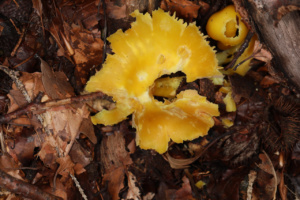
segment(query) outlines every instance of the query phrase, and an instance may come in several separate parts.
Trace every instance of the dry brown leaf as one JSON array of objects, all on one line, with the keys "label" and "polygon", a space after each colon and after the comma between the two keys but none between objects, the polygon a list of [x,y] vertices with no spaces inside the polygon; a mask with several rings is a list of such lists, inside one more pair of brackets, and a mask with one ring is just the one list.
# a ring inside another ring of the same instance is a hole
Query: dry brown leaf
[{"label": "dry brown leaf", "polygon": [[98,143],[97,142],[97,138],[94,131],[93,125],[90,119],[86,118],[85,117],[82,121],[81,126],[80,124],[79,132],[83,134],[88,137],[90,141],[94,144]]},{"label": "dry brown leaf", "polygon": [[74,170],[77,175],[78,175],[83,173],[87,171],[85,169],[81,164],[77,163],[76,165],[75,163]]},{"label": "dry brown leaf", "polygon": [[77,89],[81,90],[86,83],[89,76],[90,69],[94,66],[96,66],[102,63],[102,54],[104,42],[100,39],[101,37],[100,32],[94,33],[74,24],[70,26],[66,23],[64,23],[64,32],[72,47],[74,51],[73,59],[74,59],[76,66],[74,74],[76,82]]},{"label": "dry brown leaf", "polygon": [[104,137],[101,144],[100,148],[101,156],[101,161],[105,175],[104,173],[104,180],[103,178],[104,183],[108,180],[108,190],[113,200],[119,199],[118,195],[120,191],[124,187],[123,183],[125,175],[126,169],[126,165],[129,165],[133,163],[130,157],[129,152],[126,151],[125,144],[125,140],[122,132],[116,131],[114,134]]},{"label": "dry brown leaf", "polygon": [[118,200],[119,198],[119,194],[120,190],[124,187],[124,183],[123,185],[125,175],[125,171],[123,167],[118,167],[120,168],[115,169],[109,173],[104,174],[103,179],[104,182],[108,182],[108,191],[111,196],[112,200]]},{"label": "dry brown leaf", "polygon": [[23,129],[19,130],[15,129],[13,131],[14,137],[17,138],[13,141],[9,140],[6,140],[6,143],[7,151],[16,161],[21,162],[23,166],[27,166],[34,160],[34,156],[35,140],[37,136],[34,130],[32,129]]},{"label": "dry brown leaf", "polygon": [[42,24],[43,34],[45,35],[44,27],[43,22],[43,6],[41,0],[32,0],[33,7],[36,11],[40,18],[41,24]]},{"label": "dry brown leaf", "polygon": [[104,137],[101,144],[101,159],[105,173],[112,171],[117,168],[132,164],[132,161],[130,157],[129,152],[126,151],[125,144],[125,140],[122,133],[117,131],[114,134],[107,136]]},{"label": "dry brown leaf", "polygon": [[32,0],[33,7],[36,11],[39,16],[42,17],[42,12],[43,14],[42,10],[43,6],[41,0]]},{"label": "dry brown leaf", "polygon": [[[98,29],[98,23],[100,19],[99,11],[101,13],[102,9],[101,8],[98,12],[98,5],[102,3],[100,0],[82,0],[80,1],[76,1],[76,3],[74,1],[63,1],[57,2],[57,7],[60,9],[64,19],[69,22],[73,22],[76,24],[82,24],[86,29],[90,30],[94,30]],[[77,6],[74,6],[74,2],[76,5]]]},{"label": "dry brown leaf", "polygon": [[[63,41],[61,39],[60,34],[60,30],[63,30],[62,25],[63,24],[60,19],[59,17],[55,17],[51,22],[50,26],[49,31],[55,40],[58,46],[57,55],[59,56],[63,56],[67,58],[67,59],[73,63],[73,62],[70,56],[67,51],[67,48],[65,51],[65,46]],[[58,12],[60,13],[59,10]]]},{"label": "dry brown leaf", "polygon": [[56,162],[60,164],[59,168],[57,169],[57,173],[61,175],[65,178],[69,177],[69,174],[74,174],[74,170],[73,168],[75,165],[72,161],[70,157],[71,156],[64,156],[66,157],[61,157],[56,159]]},{"label": "dry brown leaf", "polygon": [[9,154],[4,154],[0,156],[0,169],[12,176],[18,179],[23,180],[22,176],[20,175],[21,173],[19,169],[16,169],[20,167],[18,165],[15,161]]},{"label": "dry brown leaf", "polygon": [[38,155],[43,162],[45,166],[50,168],[55,169],[56,165],[55,167],[56,160],[58,157],[58,152],[56,148],[57,147],[57,143],[53,137],[51,136],[47,136],[45,139],[45,140],[41,146],[41,150],[39,151]]},{"label": "dry brown leaf", "polygon": [[[39,92],[43,92],[44,90],[43,85],[41,79],[41,75],[39,72],[33,73],[29,73],[23,72],[21,77],[19,79],[24,85],[27,92],[31,99],[32,100],[37,96]],[[13,112],[14,111],[28,104],[24,96],[21,92],[16,86],[14,83],[8,95],[8,97],[10,100],[10,104],[7,113]],[[18,118],[12,121],[16,124],[28,125],[32,125],[36,126],[36,128],[40,127],[39,123],[35,117],[34,117],[30,119],[26,116],[25,115],[23,116]]]},{"label": "dry brown leaf", "polygon": [[47,111],[44,115],[44,126],[48,128],[53,134],[57,143],[55,146],[59,148],[61,154],[67,156],[73,144],[79,133],[79,129],[83,119],[89,117],[89,112],[86,106],[84,105],[73,108],[64,106],[59,109],[58,108]]},{"label": "dry brown leaf", "polygon": [[175,194],[176,194],[176,198],[174,199],[178,200],[183,199],[189,200],[193,200],[195,199],[192,194],[192,190],[189,179],[185,176],[182,179],[183,183],[181,188],[178,190],[177,190]]},{"label": "dry brown leaf", "polygon": [[136,178],[134,174],[133,174],[129,171],[127,172],[128,184],[128,191],[126,199],[131,199],[140,200],[141,198],[141,193],[139,188],[137,187],[138,183]]},{"label": "dry brown leaf", "polygon": [[262,170],[260,171],[258,171],[258,173],[256,181],[259,184],[257,185],[265,186],[260,188],[259,189],[264,191],[264,195],[263,199],[272,199],[276,196],[277,186],[279,182],[279,180],[277,174],[275,170],[272,162],[270,158],[266,152],[264,150],[263,153],[259,155],[259,157],[261,161],[262,162],[256,165]]},{"label": "dry brown leaf", "polygon": [[122,3],[121,6],[116,5],[117,3],[113,1],[108,1],[107,4],[107,11],[108,17],[116,19],[120,19],[128,17],[127,10],[127,8],[126,3]]},{"label": "dry brown leaf", "polygon": [[42,79],[43,85],[48,96],[52,99],[61,99],[69,97],[76,95],[75,94],[71,85],[68,81],[67,78],[63,72],[53,72],[53,71],[48,64],[48,63],[41,59],[40,58],[41,63]]},{"label": "dry brown leaf", "polygon": [[276,79],[272,77],[267,75],[267,76],[264,77],[260,83],[260,84],[262,87],[263,88],[267,88],[271,86],[273,84],[278,83],[280,82]]},{"label": "dry brown leaf", "polygon": [[82,166],[84,167],[91,163],[92,157],[89,152],[82,147],[79,143],[75,141],[73,145],[69,154],[72,160],[75,164],[78,163]]},{"label": "dry brown leaf", "polygon": [[198,10],[200,9],[200,5],[196,5],[196,4],[190,1],[186,0],[163,0],[161,3],[160,7],[164,10],[167,11],[171,11],[172,13],[176,12],[177,17],[183,18],[187,20],[188,22],[192,22],[192,20],[198,16]]},{"label": "dry brown leaf", "polygon": [[254,47],[253,52],[255,52],[254,58],[261,61],[268,63],[270,63],[270,62],[272,59],[273,58],[271,53],[267,50],[263,48],[261,43],[257,40],[256,40],[254,44]]},{"label": "dry brown leaf", "polygon": [[45,191],[51,193],[56,196],[58,196],[64,199],[65,200],[69,199],[68,198],[67,189],[68,189],[66,185],[65,187],[65,183],[63,183],[60,179],[56,179],[55,182],[55,190],[53,190],[54,186],[52,180],[50,183],[50,187],[49,187],[43,191]]},{"label": "dry brown leaf", "polygon": [[[31,99],[32,100],[35,98],[40,91],[44,91],[43,85],[41,81],[41,75],[39,72],[31,73],[22,72],[22,76],[19,79],[24,85],[27,92]],[[8,97],[12,100],[8,113],[14,111],[19,108],[27,104],[28,103],[25,99],[24,96],[20,96],[16,91],[20,91],[19,90],[14,83],[12,89],[9,94]]]}]

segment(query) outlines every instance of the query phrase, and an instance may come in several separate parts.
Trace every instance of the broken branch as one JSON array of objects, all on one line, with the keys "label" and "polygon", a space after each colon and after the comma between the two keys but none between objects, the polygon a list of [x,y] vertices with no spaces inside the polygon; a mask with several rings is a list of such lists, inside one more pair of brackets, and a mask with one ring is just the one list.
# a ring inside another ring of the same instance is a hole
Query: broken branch
[{"label": "broken branch", "polygon": [[62,198],[55,196],[40,189],[36,186],[26,182],[22,181],[11,176],[0,169],[0,186],[5,189],[19,195],[33,199],[38,200],[62,200]]},{"label": "broken branch", "polygon": [[251,39],[254,34],[254,32],[250,31],[249,31],[243,43],[238,50],[234,55],[234,57],[232,61],[223,69],[227,70],[231,68],[233,68],[233,67],[237,61],[238,59],[243,53],[248,46]]},{"label": "broken branch", "polygon": [[90,101],[98,98],[101,99],[105,99],[111,101],[113,100],[110,97],[106,95],[101,92],[96,92],[90,94],[73,97],[68,98],[59,100],[54,100],[42,103],[33,103],[26,105],[26,106],[15,111],[2,116],[0,116],[0,124],[7,123],[12,120],[15,119],[20,116],[31,112],[38,112],[40,113],[45,111],[50,108],[57,107],[69,104],[81,103],[85,101]]}]

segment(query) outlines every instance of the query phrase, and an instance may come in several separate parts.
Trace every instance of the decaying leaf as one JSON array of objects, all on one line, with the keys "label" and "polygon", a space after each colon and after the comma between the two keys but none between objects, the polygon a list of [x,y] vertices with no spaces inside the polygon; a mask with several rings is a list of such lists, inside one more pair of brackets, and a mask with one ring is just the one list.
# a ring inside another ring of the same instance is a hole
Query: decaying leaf
[{"label": "decaying leaf", "polygon": [[63,72],[53,72],[49,65],[43,60],[41,59],[40,58],[41,62],[42,81],[45,89],[46,94],[52,99],[60,99],[70,97],[75,95],[72,87],[68,81],[67,82],[67,78]]},{"label": "decaying leaf", "polygon": [[108,181],[108,190],[113,200],[119,199],[118,195],[120,191],[124,186],[123,182],[124,180],[126,170],[126,166],[131,164],[132,162],[130,157],[129,152],[126,151],[125,146],[125,141],[122,132],[116,132],[111,135],[105,136],[101,144],[101,157],[103,165],[103,169],[105,174],[103,180],[104,182]]},{"label": "decaying leaf", "polygon": [[201,6],[194,3],[194,2],[186,0],[162,0],[161,3],[160,7],[164,10],[167,11],[171,11],[172,13],[176,12],[176,15],[181,18],[187,19],[188,22],[190,22],[195,18],[197,18],[198,14],[198,10],[199,10]]},{"label": "decaying leaf", "polygon": [[[98,65],[102,63],[102,58],[103,42],[100,38],[102,34],[98,31],[90,31],[86,29],[81,26],[74,24],[74,23],[70,25],[57,17],[52,20],[52,23],[50,28],[50,32],[56,41],[59,46],[58,53],[57,51],[58,56],[64,56],[76,64],[74,74],[76,82],[76,89],[81,91],[87,80],[91,68]],[[57,11],[59,16],[61,13]]]},{"label": "decaying leaf", "polygon": [[129,171],[127,172],[128,184],[129,190],[128,191],[126,199],[133,199],[137,200],[141,199],[141,193],[139,188],[137,187],[138,183],[136,177]]},{"label": "decaying leaf", "polygon": [[69,38],[69,42],[74,50],[73,58],[75,62],[76,66],[75,70],[74,75],[77,81],[76,83],[78,88],[82,88],[86,83],[91,67],[96,66],[102,63],[102,59],[103,41],[99,38],[101,37],[100,32],[94,33],[74,24],[70,26],[64,22],[64,28],[66,36]]}]

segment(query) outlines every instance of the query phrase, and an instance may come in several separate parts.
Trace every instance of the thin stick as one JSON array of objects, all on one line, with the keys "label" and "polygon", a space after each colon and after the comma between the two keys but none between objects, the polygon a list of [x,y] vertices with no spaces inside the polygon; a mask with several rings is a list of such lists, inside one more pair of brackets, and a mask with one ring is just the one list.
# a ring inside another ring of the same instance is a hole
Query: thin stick
[{"label": "thin stick", "polygon": [[248,175],[249,183],[248,181],[247,194],[247,200],[251,200],[252,198],[253,186],[255,179],[256,181],[257,176],[257,172],[253,170],[251,170]]},{"label": "thin stick", "polygon": [[84,200],[88,200],[87,196],[85,195],[84,191],[81,186],[76,177],[70,173],[70,175],[75,184],[79,191],[81,195]]},{"label": "thin stick", "polygon": [[[0,65],[0,70],[4,71],[14,82],[25,98],[25,100],[29,103],[33,102],[32,101],[26,89],[25,88],[24,84],[21,82],[17,76],[18,76],[18,72],[8,68],[9,67],[3,66],[5,65]],[[44,121],[44,120],[41,115],[37,115],[37,118],[42,125],[43,127]],[[45,131],[48,135],[50,134],[50,130],[49,129],[45,127]]]},{"label": "thin stick", "polygon": [[112,101],[110,97],[106,95],[101,92],[97,92],[89,94],[58,100],[54,100],[42,103],[33,103],[29,104],[24,107],[12,112],[2,116],[0,116],[0,124],[7,123],[12,120],[17,118],[22,115],[30,113],[34,113],[33,114],[45,112],[48,109],[55,107],[57,107],[69,104],[81,103],[85,101],[88,101],[93,100],[98,98],[101,99],[106,99],[110,101]]},{"label": "thin stick", "polygon": [[2,153],[2,154],[6,153],[5,145],[4,140],[4,138],[2,126],[0,126],[0,142]]},{"label": "thin stick", "polygon": [[15,24],[13,20],[10,18],[10,22],[12,23],[16,30],[19,35],[21,35],[21,31],[19,29]]},{"label": "thin stick", "polygon": [[20,66],[24,64],[34,57],[36,55],[34,54],[33,54],[21,62],[11,68],[15,69]]},{"label": "thin stick", "polygon": [[106,41],[107,35],[107,21],[106,6],[105,0],[102,0],[102,4],[104,17],[104,27],[102,33],[103,33],[102,38],[104,42],[103,48],[102,59],[102,64],[104,63],[106,55],[107,41],[106,43],[107,39]]},{"label": "thin stick", "polygon": [[25,98],[28,103],[31,103],[31,99],[25,88],[25,87],[22,82],[21,82],[17,76],[18,76],[18,72],[10,69],[6,66],[2,65],[0,65],[0,70],[4,71],[14,82],[19,90],[21,91]]},{"label": "thin stick", "polygon": [[12,58],[14,55],[15,57],[16,52],[18,49],[22,41],[25,34],[25,27],[22,28],[22,33],[20,33],[20,36],[18,41],[16,45],[11,53]]},{"label": "thin stick", "polygon": [[20,7],[16,0],[13,0],[17,7],[19,8]]},{"label": "thin stick", "polygon": [[45,192],[36,186],[18,179],[17,179],[6,173],[0,169],[0,187],[1,187],[16,194],[26,197],[37,200],[62,200],[62,198],[55,196],[49,193]]},{"label": "thin stick", "polygon": [[249,31],[243,43],[238,50],[234,55],[234,57],[232,61],[223,69],[227,70],[234,67],[234,66],[238,59],[243,53],[248,46],[251,39],[254,34],[254,32],[250,31]]}]

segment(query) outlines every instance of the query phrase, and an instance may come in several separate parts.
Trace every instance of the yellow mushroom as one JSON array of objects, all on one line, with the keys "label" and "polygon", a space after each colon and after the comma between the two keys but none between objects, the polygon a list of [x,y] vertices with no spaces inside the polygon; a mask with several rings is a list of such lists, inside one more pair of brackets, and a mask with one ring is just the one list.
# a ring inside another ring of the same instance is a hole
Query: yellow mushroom
[{"label": "yellow mushroom", "polygon": [[207,23],[206,29],[209,36],[215,40],[219,41],[221,43],[217,45],[223,49],[240,44],[246,38],[248,31],[247,27],[246,26],[241,20],[241,16],[236,12],[234,7],[233,5],[229,5],[220,11],[213,14],[209,19]]},{"label": "yellow mushroom", "polygon": [[[236,73],[242,76],[244,76],[249,70],[251,68],[250,63],[252,59],[251,57],[253,53],[254,49],[255,42],[257,38],[257,37],[255,34],[251,39],[248,46],[244,51],[241,56],[237,59],[235,64],[233,67],[233,69],[228,69],[225,73],[230,75],[231,74]],[[218,64],[221,65],[228,63],[234,58],[234,53],[238,51],[241,45],[236,45],[238,46],[231,47],[231,48],[221,52],[217,53]]]},{"label": "yellow mushroom", "polygon": [[[154,83],[159,77],[180,71],[185,73],[187,82],[206,77],[222,77],[222,73],[219,72],[215,53],[197,27],[194,23],[186,24],[160,9],[152,12],[152,17],[148,13],[142,14],[137,11],[133,12],[131,16],[136,17],[136,21],[132,23],[132,27],[124,32],[119,30],[108,38],[114,55],[108,55],[102,69],[90,78],[86,86],[85,90],[89,92],[101,91],[113,97],[117,107],[111,110],[103,110],[91,118],[92,122],[96,124],[113,125],[127,118],[131,113],[133,117],[133,125],[137,131],[136,142],[142,149],[153,149],[160,153],[164,153],[167,150],[170,139],[178,143],[206,135],[208,131],[214,124],[212,116],[219,116],[218,105],[208,102],[205,97],[200,96],[196,91],[184,91],[177,95],[177,99],[171,101],[160,102],[154,99],[153,95],[156,92],[150,89],[157,87]],[[164,83],[164,87],[169,84]],[[174,96],[173,92],[170,96]]]}]

